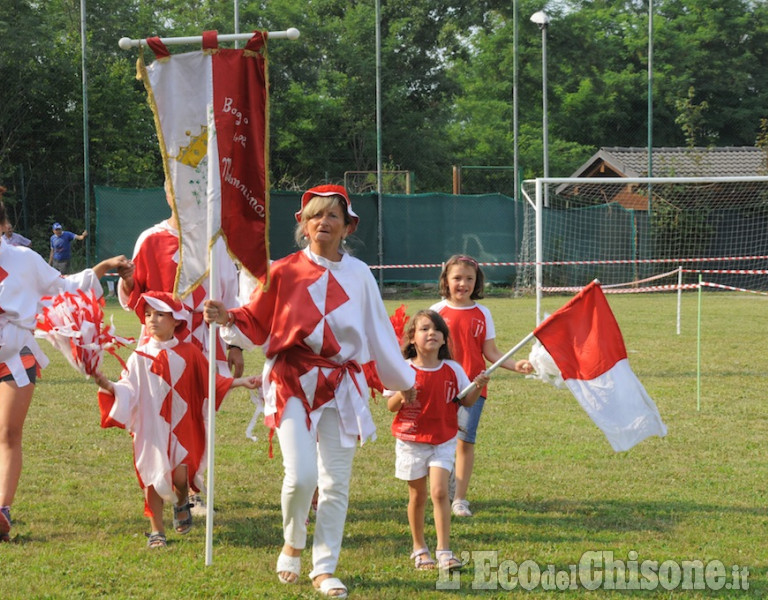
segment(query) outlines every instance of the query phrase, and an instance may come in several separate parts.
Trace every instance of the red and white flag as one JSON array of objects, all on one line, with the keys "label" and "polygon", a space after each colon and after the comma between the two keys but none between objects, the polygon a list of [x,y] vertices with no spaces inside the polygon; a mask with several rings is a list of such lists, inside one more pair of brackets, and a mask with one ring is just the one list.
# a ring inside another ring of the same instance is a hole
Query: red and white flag
[{"label": "red and white flag", "polygon": [[665,436],[667,431],[656,406],[630,367],[621,331],[599,284],[593,281],[565,305],[540,324],[533,333],[547,350],[559,369],[566,385],[593,421],[602,431],[615,451],[625,451],[651,435]]},{"label": "red and white flag", "polygon": [[154,115],[167,178],[172,184],[172,205],[180,226],[180,254],[175,290],[177,296],[186,297],[209,273],[209,250],[222,233],[230,253],[250,273],[265,283],[268,278],[269,253],[268,249],[269,189],[267,170],[268,141],[267,108],[266,33],[255,32],[244,49],[218,49],[217,31],[203,33],[203,50],[172,55],[157,37],[146,40],[158,59],[145,67],[140,57],[139,67]]}]

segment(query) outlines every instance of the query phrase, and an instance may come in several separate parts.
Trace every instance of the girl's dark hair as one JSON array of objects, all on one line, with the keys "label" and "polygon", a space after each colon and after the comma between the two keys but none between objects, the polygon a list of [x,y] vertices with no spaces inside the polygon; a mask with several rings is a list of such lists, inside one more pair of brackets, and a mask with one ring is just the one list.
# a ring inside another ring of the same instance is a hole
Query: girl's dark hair
[{"label": "girl's dark hair", "polygon": [[2,199],[2,194],[5,190],[5,188],[1,186],[0,187],[1,189],[2,187],[2,192],[0,192],[0,225],[4,225],[7,221],[7,215],[3,200]]},{"label": "girl's dark hair", "polygon": [[436,311],[430,310],[420,310],[411,318],[405,332],[405,336],[406,340],[402,349],[403,356],[407,359],[413,358],[417,356],[416,348],[412,341],[415,335],[417,322],[421,317],[430,319],[435,326],[444,336],[444,343],[440,348],[438,352],[438,358],[443,360],[452,358],[451,352],[449,346],[449,329],[445,321]]},{"label": "girl's dark hair", "polygon": [[455,265],[462,264],[466,265],[474,269],[476,273],[476,279],[474,288],[470,296],[471,301],[484,298],[484,274],[477,261],[473,258],[467,255],[452,255],[445,264],[439,279],[439,292],[442,297],[446,298],[450,298],[450,289],[448,279],[448,273],[451,267]]}]

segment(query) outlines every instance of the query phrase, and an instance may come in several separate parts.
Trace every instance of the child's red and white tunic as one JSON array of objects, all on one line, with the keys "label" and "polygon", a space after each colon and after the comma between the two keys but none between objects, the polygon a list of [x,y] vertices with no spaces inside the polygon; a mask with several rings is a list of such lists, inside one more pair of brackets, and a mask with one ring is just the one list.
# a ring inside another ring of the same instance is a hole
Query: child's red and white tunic
[{"label": "child's red and white tunic", "polygon": [[[142,294],[149,291],[160,291],[173,293],[179,260],[179,242],[178,231],[164,220],[142,232],[136,241],[133,259],[135,270],[133,275],[134,287],[130,295],[126,295],[122,286],[118,285],[118,295],[121,305],[128,310],[134,310]],[[208,297],[208,279],[206,278],[183,302],[185,306],[192,314],[192,325],[185,331],[183,341],[192,342],[206,353],[208,346],[208,327],[202,317],[203,303]],[[218,240],[216,272],[219,280],[219,297],[227,307],[238,306],[238,273],[222,242]],[[219,341],[216,354],[219,371],[223,373],[229,373],[224,345]],[[142,327],[139,343],[145,343],[149,338]]]},{"label": "child's red and white tunic", "polygon": [[28,248],[12,246],[1,240],[0,245],[0,363],[14,378],[16,384],[21,387],[30,384],[20,352],[25,346],[29,348],[40,368],[44,368],[49,362],[33,337],[37,314],[41,308],[41,297],[53,296],[63,292],[75,292],[79,289],[93,290],[99,298],[102,294],[101,284],[92,269],[87,269],[79,273],[64,277],[36,252]]},{"label": "child's red and white tunic", "polygon": [[413,403],[403,405],[396,414],[391,427],[392,435],[404,441],[439,445],[452,439],[458,434],[458,411],[459,405],[452,400],[471,383],[461,366],[454,360],[442,360],[437,367],[429,368],[414,365],[412,361],[408,361],[416,374],[417,395]]},{"label": "child's red and white tunic", "polygon": [[[203,485],[206,456],[206,438],[208,403],[208,362],[200,350],[191,343],[179,342],[176,338],[162,342],[152,339],[146,344],[139,347],[131,354],[119,381],[114,384],[114,394],[101,389],[98,395],[102,427],[118,427],[127,429],[133,438],[135,468],[141,487],[154,486],[158,494],[165,500],[175,504],[177,500],[173,490],[172,471],[181,464],[187,465],[190,484],[195,491],[199,491]],[[233,379],[216,375],[216,410],[231,387]]]},{"label": "child's red and white tunic", "polygon": [[[483,305],[476,303],[470,306],[458,307],[450,305],[445,299],[429,307],[442,316],[449,328],[451,353],[454,359],[461,364],[467,375],[471,378],[475,377],[486,369],[486,363],[483,352],[483,347],[486,341],[496,337],[494,322],[489,309]],[[481,391],[481,396],[487,397],[487,385]]]},{"label": "child's red and white tunic", "polygon": [[338,263],[315,255],[307,248],[272,263],[270,274],[271,280],[268,290],[259,289],[254,292],[251,302],[240,308],[231,310],[236,320],[231,327],[222,327],[221,335],[226,342],[248,349],[262,345],[267,359],[263,373],[266,419],[269,426],[279,427],[284,406],[290,397],[298,397],[306,408],[308,427],[312,419],[316,424],[324,407],[332,406],[338,409],[342,447],[352,447],[359,438],[361,443],[375,438],[375,428],[369,406],[369,376],[375,371],[385,386],[391,389],[406,390],[413,386],[414,374],[403,358],[373,275],[365,263],[345,253]]}]

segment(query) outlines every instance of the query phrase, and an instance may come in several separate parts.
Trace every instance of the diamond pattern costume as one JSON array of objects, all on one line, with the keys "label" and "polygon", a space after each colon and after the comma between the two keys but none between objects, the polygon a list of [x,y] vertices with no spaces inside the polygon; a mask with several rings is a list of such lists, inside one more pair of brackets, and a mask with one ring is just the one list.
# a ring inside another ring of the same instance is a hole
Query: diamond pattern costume
[{"label": "diamond pattern costume", "polygon": [[391,389],[409,389],[413,384],[414,374],[403,358],[374,278],[366,264],[346,253],[339,262],[329,261],[305,249],[273,263],[271,267],[271,282],[268,290],[258,289],[249,304],[231,311],[236,319],[232,327],[222,327],[222,336],[227,342],[247,349],[263,345],[266,358],[264,374],[265,414],[270,425],[278,427],[287,399],[293,396],[300,398],[307,414],[307,424],[318,419],[323,406],[333,405],[339,412],[343,445],[348,447],[375,437],[375,428],[368,403],[369,374],[375,371],[385,386]]},{"label": "diamond pattern costume", "polygon": [[[176,503],[172,480],[172,471],[181,464],[188,466],[188,479],[193,490],[198,491],[202,488],[206,456],[206,437],[208,402],[208,361],[195,345],[173,339],[162,342],[153,339],[138,348],[128,359],[126,368],[118,382],[114,383],[114,394],[100,388],[98,396],[102,427],[118,427],[128,430],[133,438],[135,468],[141,487],[154,486],[157,493],[166,501]],[[216,375],[216,410],[232,385],[233,379]]]}]

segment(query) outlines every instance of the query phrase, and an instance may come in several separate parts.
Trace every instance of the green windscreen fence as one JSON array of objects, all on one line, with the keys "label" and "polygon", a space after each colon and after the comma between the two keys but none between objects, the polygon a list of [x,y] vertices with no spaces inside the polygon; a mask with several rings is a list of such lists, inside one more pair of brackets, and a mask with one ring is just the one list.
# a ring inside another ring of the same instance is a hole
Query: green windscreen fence
[{"label": "green windscreen fence", "polygon": [[[522,241],[523,208],[519,202],[500,194],[475,195],[426,194],[406,195],[386,195],[382,197],[382,228],[383,267],[383,278],[384,282],[437,282],[440,268],[421,266],[440,264],[453,254],[467,254],[484,263],[517,263]],[[95,192],[97,218],[96,247],[97,261],[118,254],[132,255],[136,238],[144,229],[167,218],[170,213],[162,187],[138,190],[97,186]],[[361,219],[358,229],[347,241],[352,253],[375,269],[379,266],[379,221],[378,198],[376,194],[352,195],[352,206]],[[272,259],[280,258],[296,250],[293,235],[301,193],[272,191],[270,195],[270,255]],[[517,268],[513,265],[483,267],[488,282],[514,285]]]}]

